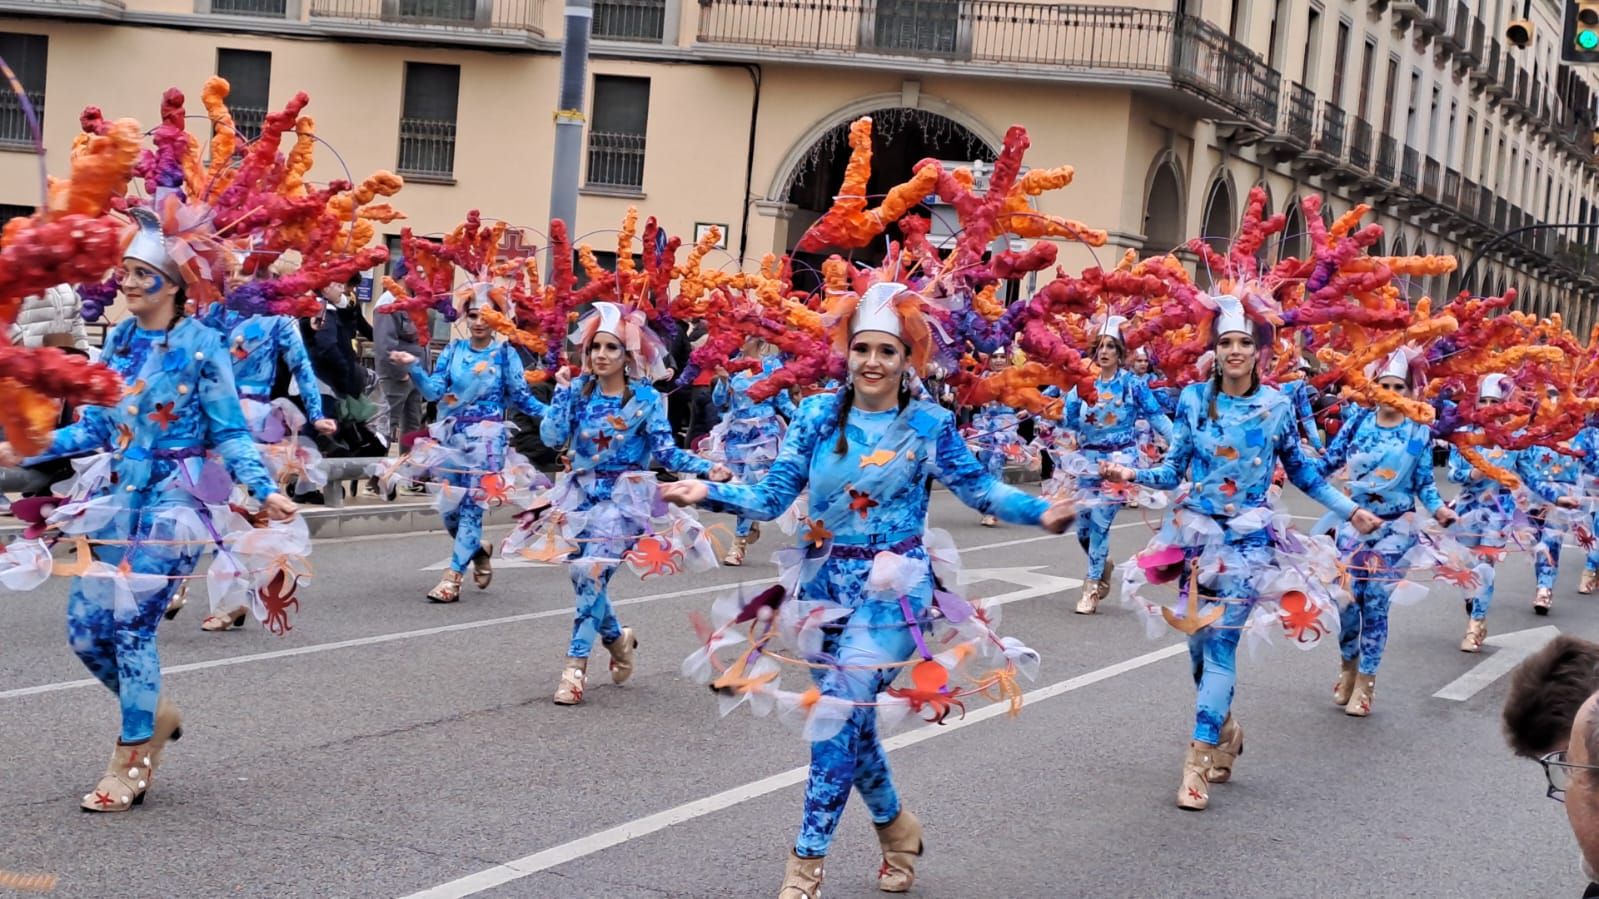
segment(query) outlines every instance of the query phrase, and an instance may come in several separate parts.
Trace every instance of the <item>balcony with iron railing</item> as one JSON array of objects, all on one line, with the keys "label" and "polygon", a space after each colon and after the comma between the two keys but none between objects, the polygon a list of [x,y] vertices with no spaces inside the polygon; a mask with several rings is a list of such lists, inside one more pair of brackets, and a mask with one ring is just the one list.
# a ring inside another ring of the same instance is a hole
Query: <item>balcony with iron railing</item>
[{"label": "balcony with iron railing", "polygon": [[1428,0],[1392,0],[1392,11],[1396,25],[1399,29],[1408,28],[1426,18],[1429,10]]},{"label": "balcony with iron railing", "polygon": [[396,169],[399,174],[416,180],[442,182],[454,181],[453,169],[456,123],[452,121],[404,118],[400,122],[399,158]]},{"label": "balcony with iron railing", "polygon": [[1260,56],[1201,18],[1169,11],[1118,6],[1033,3],[1016,0],[699,0],[696,55],[740,61],[767,59],[791,63],[904,71],[988,74],[1084,83],[1116,82],[1140,91],[1161,93],[1201,115],[1243,121],[1266,131],[1276,123],[1280,77]]},{"label": "balcony with iron railing", "polygon": [[1456,14],[1457,29],[1467,29],[1463,39],[1463,46],[1459,54],[1460,58],[1469,66],[1476,66],[1481,63],[1485,47],[1486,29],[1481,19],[1471,15],[1468,4],[1462,1],[1457,3]]},{"label": "balcony with iron railing", "polygon": [[1458,17],[1452,29],[1450,19],[1450,3],[1446,0],[1435,0],[1428,16],[1432,27],[1438,36],[1439,46],[1450,53],[1464,49],[1463,30],[1458,27]]},{"label": "balcony with iron railing", "polygon": [[1456,207],[1463,217],[1471,221],[1478,221],[1478,207],[1480,192],[1480,185],[1472,179],[1462,178],[1460,182]]},{"label": "balcony with iron railing", "polygon": [[1459,171],[1451,168],[1444,170],[1440,190],[1439,203],[1446,208],[1460,213],[1460,203],[1462,178]]},{"label": "balcony with iron railing", "polygon": [[1430,156],[1424,159],[1422,169],[1419,192],[1424,197],[1435,202],[1439,200],[1441,169],[1439,162]]},{"label": "balcony with iron railing", "polygon": [[1346,121],[1344,111],[1330,101],[1324,100],[1321,104],[1313,147],[1315,151],[1340,162],[1344,154],[1346,131]]},{"label": "balcony with iron railing", "polygon": [[288,15],[288,0],[209,0],[209,9],[211,13],[220,15],[283,19]]},{"label": "balcony with iron railing", "polygon": [[115,20],[122,18],[125,12],[124,0],[0,0],[0,15],[13,16],[40,16],[52,18],[95,19]]},{"label": "balcony with iron railing", "polygon": [[1396,178],[1398,159],[1398,145],[1395,138],[1383,132],[1378,136],[1376,142],[1376,163],[1375,174],[1385,182],[1394,183]]},{"label": "balcony with iron railing", "polygon": [[1484,225],[1489,225],[1493,222],[1494,208],[1497,197],[1495,191],[1486,184],[1479,184],[1478,189],[1477,204],[1475,210],[1475,220]]},{"label": "balcony with iron railing", "polygon": [[595,39],[610,40],[639,41],[657,43],[662,41],[665,33],[666,11],[666,0],[595,0],[593,8],[592,35]]},{"label": "balcony with iron railing", "polygon": [[407,40],[465,45],[527,47],[543,43],[543,0],[306,0],[309,4],[309,24],[324,34],[350,39],[387,40]]},{"label": "balcony with iron railing", "polygon": [[1349,160],[1357,169],[1368,172],[1372,170],[1372,156],[1373,130],[1371,124],[1364,119],[1357,116],[1351,121],[1349,147]]},{"label": "balcony with iron railing", "polygon": [[[0,93],[0,148],[33,150],[36,144],[33,132],[22,104],[14,92],[7,90]],[[41,90],[29,90],[24,93],[38,121],[43,122],[46,93]]]},{"label": "balcony with iron railing", "polygon": [[1286,138],[1288,143],[1300,149],[1308,149],[1312,144],[1315,130],[1316,98],[1313,92],[1297,82],[1289,82],[1284,90],[1285,95],[1278,132]]},{"label": "balcony with iron railing", "polygon": [[1494,198],[1494,212],[1492,222],[1492,228],[1496,231],[1502,232],[1507,230],[1509,204],[1507,200],[1501,197]]},{"label": "balcony with iron railing", "polygon": [[1399,175],[1399,185],[1405,189],[1414,192],[1418,189],[1418,182],[1420,166],[1420,154],[1414,147],[1405,146],[1402,151]]},{"label": "balcony with iron railing", "polygon": [[1507,61],[1505,52],[1496,38],[1489,41],[1489,48],[1487,52],[1486,65],[1478,70],[1483,76],[1479,85],[1490,98],[1499,98],[1504,95],[1503,70]]}]

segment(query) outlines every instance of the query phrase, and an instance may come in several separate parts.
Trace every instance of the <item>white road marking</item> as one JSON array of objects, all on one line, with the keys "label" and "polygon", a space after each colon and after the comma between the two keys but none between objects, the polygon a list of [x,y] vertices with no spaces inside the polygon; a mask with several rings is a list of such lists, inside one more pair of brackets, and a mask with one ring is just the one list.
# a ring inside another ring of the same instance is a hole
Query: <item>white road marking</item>
[{"label": "white road marking", "polygon": [[1554,626],[1551,625],[1491,636],[1484,643],[1498,648],[1472,669],[1434,694],[1434,698],[1463,702],[1469,699],[1501,677],[1509,673],[1528,656],[1536,652],[1561,632]]},{"label": "white road marking", "polygon": [[[680,824],[726,809],[805,781],[809,769],[798,767],[613,827],[413,894],[404,899],[460,899],[602,851]],[[1039,702],[1074,691],[1186,652],[1186,643],[1176,643],[1024,694],[1024,704]],[[883,740],[887,751],[903,748],[1004,715],[1010,707],[1005,703],[994,703],[941,726],[927,725]]]},{"label": "white road marking", "polygon": [[[572,608],[563,607],[524,614],[358,638],[162,667],[163,674],[168,675],[361,647],[481,628],[553,618],[571,619]],[[988,580],[1002,581],[1020,585],[1025,589],[983,598],[988,605],[999,605],[1063,591],[1079,585],[1080,581],[1037,572],[1034,567],[1028,568],[975,569],[962,571],[962,585]],[[715,584],[632,598],[612,600],[615,607],[623,607],[728,590],[740,585],[750,586],[773,583],[774,576],[730,584]],[[97,686],[98,680],[86,678],[0,691],[0,700],[10,699]]]}]

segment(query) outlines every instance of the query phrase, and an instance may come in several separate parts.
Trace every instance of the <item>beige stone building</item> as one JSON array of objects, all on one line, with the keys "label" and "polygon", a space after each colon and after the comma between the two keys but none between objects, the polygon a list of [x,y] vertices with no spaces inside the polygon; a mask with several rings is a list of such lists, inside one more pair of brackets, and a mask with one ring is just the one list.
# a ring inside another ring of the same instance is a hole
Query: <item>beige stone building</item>
[{"label": "beige stone building", "polygon": [[[1123,247],[1166,251],[1193,234],[1226,239],[1251,185],[1264,184],[1274,209],[1297,217],[1297,198],[1322,193],[1333,215],[1364,199],[1378,208],[1388,251],[1472,254],[1499,231],[1537,222],[1599,222],[1594,120],[1597,73],[1559,64],[1560,3],[1532,0],[1537,40],[1524,50],[1507,46],[1502,31],[1523,0],[1157,0],[1112,6],[979,0],[596,0],[578,232],[602,248],[631,203],[689,240],[708,223],[724,228],[727,265],[788,249],[829,200],[842,172],[844,126],[868,112],[878,121],[878,191],[926,155],[948,160],[988,159],[1013,122],[1032,132],[1031,165],[1075,164],[1078,182],[1042,200],[1042,208],[1110,230],[1113,246],[1097,252],[1107,262]],[[199,85],[218,71],[234,82],[234,108],[248,128],[297,89],[309,92],[320,132],[357,177],[377,168],[397,169],[410,181],[399,202],[420,234],[441,232],[469,210],[540,229],[547,214],[563,9],[549,0],[0,0],[0,48],[42,116],[50,162],[63,159],[84,104],[153,124],[163,88],[181,86],[197,110]],[[1524,309],[1564,312],[1584,328],[1595,323],[1599,270],[1594,233],[1531,232],[1501,246],[1472,276],[1469,289],[1521,288]],[[0,102],[1,203],[27,207],[38,201],[38,165],[18,102]],[[1461,287],[1460,276],[1414,287],[1436,293]],[[326,151],[314,175],[327,180],[341,173]],[[1305,233],[1295,222],[1282,243],[1296,251]],[[1065,251],[1069,266],[1093,259],[1084,247]]]}]

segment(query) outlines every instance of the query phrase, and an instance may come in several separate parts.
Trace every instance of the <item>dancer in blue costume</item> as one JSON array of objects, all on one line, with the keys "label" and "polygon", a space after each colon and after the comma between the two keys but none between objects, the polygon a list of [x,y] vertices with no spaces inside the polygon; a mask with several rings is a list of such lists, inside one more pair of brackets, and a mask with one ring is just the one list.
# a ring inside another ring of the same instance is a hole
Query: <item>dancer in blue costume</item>
[{"label": "dancer in blue costume", "polygon": [[[1101,326],[1094,345],[1094,360],[1099,369],[1095,382],[1096,401],[1086,405],[1073,390],[1066,396],[1062,414],[1063,426],[1076,436],[1077,450],[1088,461],[1088,470],[1097,473],[1101,461],[1136,467],[1139,462],[1138,423],[1145,422],[1169,442],[1173,425],[1143,378],[1122,366],[1128,354],[1121,334],[1125,318],[1109,314]],[[1075,609],[1077,614],[1095,614],[1099,604],[1109,593],[1110,563],[1108,559],[1110,530],[1123,503],[1120,498],[1105,495],[1098,477],[1091,474],[1078,478],[1079,503],[1086,508],[1077,523],[1077,538],[1089,560],[1081,598]]]},{"label": "dancer in blue costume", "polygon": [[[803,402],[768,476],[756,485],[712,485],[690,480],[663,487],[663,498],[680,505],[701,504],[761,519],[773,519],[809,486],[807,549],[795,595],[784,601],[783,610],[799,605],[799,615],[824,620],[813,657],[830,660],[813,673],[821,694],[811,707],[815,734],[800,834],[789,859],[779,899],[816,899],[820,894],[823,861],[852,787],[860,793],[877,827],[883,858],[877,883],[886,892],[909,890],[922,849],[921,824],[899,801],[878,734],[878,704],[905,661],[920,653],[931,661],[927,644],[945,645],[923,635],[947,611],[933,602],[937,585],[923,536],[927,528],[928,476],[936,476],[966,504],[1014,523],[1039,525],[1059,534],[1073,517],[1070,503],[1051,504],[1007,486],[987,472],[971,454],[948,410],[914,396],[909,382],[928,349],[910,345],[902,335],[926,331],[905,326],[902,316],[921,314],[906,286],[884,281],[865,291],[852,314],[840,313],[851,381],[842,393],[818,395]],[[816,723],[817,710],[831,710],[833,728]]]},{"label": "dancer in blue costume", "polygon": [[[1177,797],[1179,808],[1203,811],[1208,805],[1208,784],[1230,780],[1235,759],[1243,747],[1243,730],[1230,714],[1236,681],[1236,648],[1258,605],[1287,606],[1293,639],[1308,644],[1320,635],[1319,613],[1337,609],[1332,596],[1315,594],[1315,582],[1302,577],[1293,592],[1266,593],[1283,578],[1279,556],[1304,540],[1285,540],[1273,524],[1267,499],[1275,462],[1280,462],[1295,485],[1365,534],[1379,527],[1382,520],[1329,486],[1303,450],[1292,404],[1282,393],[1259,383],[1259,341],[1237,297],[1216,296],[1214,377],[1207,383],[1188,386],[1181,395],[1170,448],[1160,467],[1138,470],[1109,461],[1100,464],[1105,479],[1170,490],[1187,483],[1151,551],[1174,552],[1191,564],[1195,576],[1184,579],[1177,617],[1198,616],[1200,622],[1184,621],[1197,693],[1195,722]],[[1124,577],[1124,601],[1136,601]],[[1196,579],[1203,599],[1188,596]],[[1146,602],[1146,614],[1161,615],[1161,610]]]},{"label": "dancer in blue costume", "polygon": [[653,461],[670,470],[726,481],[733,475],[727,467],[676,447],[666,413],[665,400],[651,383],[666,377],[663,345],[649,330],[641,311],[628,311],[613,302],[598,302],[578,325],[570,341],[580,350],[584,372],[574,379],[564,368],[540,430],[545,445],[566,448],[571,468],[536,502],[543,510],[536,520],[530,516],[504,541],[505,552],[545,549],[538,558],[565,559],[576,596],[572,634],[554,703],[573,706],[583,702],[588,659],[598,638],[610,655],[609,672],[614,684],[623,684],[633,673],[638,642],[633,628],[621,626],[608,595],[608,583],[624,561],[644,576],[715,567],[715,556],[699,522],[685,511],[657,509],[655,479],[648,466]]},{"label": "dancer in blue costume", "polygon": [[[763,477],[775,458],[784,432],[784,421],[794,417],[796,407],[788,391],[781,391],[765,401],[756,401],[750,395],[751,388],[768,378],[781,367],[781,359],[769,352],[760,337],[750,337],[740,352],[743,359],[760,361],[760,368],[732,375],[724,368],[718,368],[713,389],[713,402],[725,415],[709,435],[708,457],[724,459],[727,466],[742,483],[756,483]],[[734,540],[721,561],[725,566],[736,567],[743,565],[748,545],[759,540],[760,528],[751,518],[739,517],[736,523]]]},{"label": "dancer in blue costume", "polygon": [[[1348,465],[1350,498],[1372,510],[1385,524],[1378,530],[1363,536],[1347,523],[1339,527],[1336,538],[1341,552],[1347,557],[1354,599],[1343,609],[1340,624],[1341,672],[1333,690],[1334,700],[1349,716],[1364,717],[1370,713],[1377,673],[1387,641],[1389,609],[1396,585],[1405,577],[1405,557],[1416,544],[1419,526],[1412,511],[1417,501],[1445,527],[1454,523],[1457,514],[1444,504],[1433,479],[1430,428],[1409,419],[1396,407],[1381,405],[1374,411],[1362,408],[1337,434],[1318,463],[1321,475],[1327,476]],[[1400,347],[1372,371],[1376,385],[1409,398],[1426,383],[1415,352]]]},{"label": "dancer in blue costume", "polygon": [[[199,314],[198,320],[222,334],[228,351],[246,422],[272,478],[285,489],[294,482],[296,493],[325,488],[328,479],[320,467],[321,457],[310,440],[300,440],[298,433],[308,419],[319,433],[331,436],[337,429],[337,423],[323,414],[320,389],[295,319],[286,315],[253,315],[229,308],[225,302],[213,303]],[[215,611],[202,620],[201,629],[212,633],[242,627],[247,617],[244,605]],[[288,367],[304,404],[304,415],[286,399],[274,400],[271,395],[280,362]],[[233,254],[237,266],[227,284],[231,291],[250,278],[244,269],[250,253],[242,251]],[[186,605],[187,583],[173,595],[165,616],[170,620]]]},{"label": "dancer in blue costume", "polygon": [[[1024,461],[1029,447],[1017,433],[1023,417],[1015,408],[993,401],[974,410],[969,426],[972,435],[969,443],[976,457],[991,476],[1002,480],[1007,462]],[[999,372],[1011,368],[1012,359],[1007,349],[1001,348],[989,356],[990,371]],[[982,514],[980,524],[986,527],[997,527],[1000,521],[994,514]]]},{"label": "dancer in blue costume", "polygon": [[[1524,508],[1532,501],[1518,498],[1517,493],[1476,469],[1457,448],[1451,447],[1447,478],[1462,486],[1452,504],[1459,517],[1460,543],[1476,551],[1483,563],[1477,566],[1477,583],[1466,600],[1467,630],[1459,649],[1465,652],[1479,653],[1487,636],[1486,619],[1494,597],[1496,566],[1507,547],[1507,537],[1517,525],[1527,523]],[[1547,502],[1568,508],[1575,507],[1576,501],[1543,481],[1535,468],[1521,464],[1522,452],[1484,445],[1479,451],[1487,462],[1520,475],[1525,487]],[[1478,390],[1478,404],[1497,404],[1505,398],[1510,381],[1502,374],[1488,374],[1480,380]]]},{"label": "dancer in blue costume", "polygon": [[[1536,589],[1533,606],[1535,614],[1547,615],[1552,608],[1553,592],[1558,576],[1560,552],[1567,530],[1562,524],[1566,519],[1566,514],[1549,505],[1540,505],[1530,510],[1529,517],[1536,530],[1535,538],[1537,543],[1532,552]],[[1563,495],[1579,495],[1583,462],[1574,455],[1549,446],[1535,445],[1523,450],[1518,459],[1518,472],[1525,479],[1541,482]],[[1559,392],[1550,388],[1547,396],[1552,401],[1558,400]],[[1564,448],[1570,450],[1573,446],[1568,442]]]},{"label": "dancer in blue costume", "polygon": [[1599,490],[1595,486],[1599,481],[1599,425],[1591,415],[1587,424],[1572,440],[1572,447],[1584,453],[1580,458],[1582,494],[1590,511],[1586,518],[1586,532],[1582,539],[1591,544],[1587,550],[1584,567],[1579,584],[1578,594],[1591,595],[1599,585],[1599,540],[1595,536],[1599,531],[1599,516],[1592,512]]},{"label": "dancer in blue costume", "polygon": [[[102,456],[82,467],[58,516],[81,524],[94,549],[73,581],[67,607],[69,643],[82,662],[120,700],[122,725],[108,769],[80,804],[89,812],[120,812],[142,803],[167,743],[182,736],[180,715],[161,695],[161,667],[156,641],[158,624],[173,592],[191,575],[206,541],[197,537],[202,528],[220,542],[232,526],[217,517],[216,479],[227,475],[206,460],[208,451],[218,455],[234,481],[248,488],[269,518],[285,520],[298,511],[269,476],[244,421],[228,355],[219,334],[183,313],[186,300],[182,267],[174,261],[156,218],[142,208],[133,211],[140,227],[125,254],[120,282],[130,315],[110,332],[102,359],[125,379],[127,394],[117,407],[86,407],[78,422],[57,432],[49,449],[26,463],[98,453]],[[9,443],[0,443],[0,466],[18,464]]]},{"label": "dancer in blue costume", "polygon": [[453,603],[459,599],[464,572],[470,563],[476,587],[486,589],[492,581],[492,545],[481,539],[485,506],[505,501],[505,494],[524,478],[506,472],[511,469],[528,472],[529,466],[508,448],[506,415],[512,407],[535,419],[545,416],[546,406],[529,392],[521,359],[509,342],[498,339],[480,313],[487,302],[484,290],[475,290],[463,309],[469,337],[452,341],[436,358],[431,375],[413,354],[395,350],[388,355],[391,362],[408,368],[411,379],[425,399],[438,404],[438,420],[429,429],[431,440],[413,448],[403,468],[413,477],[425,468],[437,478],[439,508],[454,545],[448,568],[426,598],[435,603]]}]

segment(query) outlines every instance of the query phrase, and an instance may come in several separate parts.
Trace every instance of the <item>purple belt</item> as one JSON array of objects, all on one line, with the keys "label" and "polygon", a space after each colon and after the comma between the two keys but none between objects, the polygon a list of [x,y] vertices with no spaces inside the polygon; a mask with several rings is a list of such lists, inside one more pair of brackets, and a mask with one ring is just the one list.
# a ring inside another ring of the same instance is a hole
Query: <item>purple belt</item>
[{"label": "purple belt", "polygon": [[172,460],[178,460],[205,456],[207,450],[202,446],[189,446],[174,448],[157,448],[152,451],[152,456],[157,459]]},{"label": "purple belt", "polygon": [[922,545],[922,539],[920,535],[905,538],[891,545],[875,544],[845,544],[833,543],[831,550],[831,558],[853,560],[871,560],[880,552],[903,554]]}]

